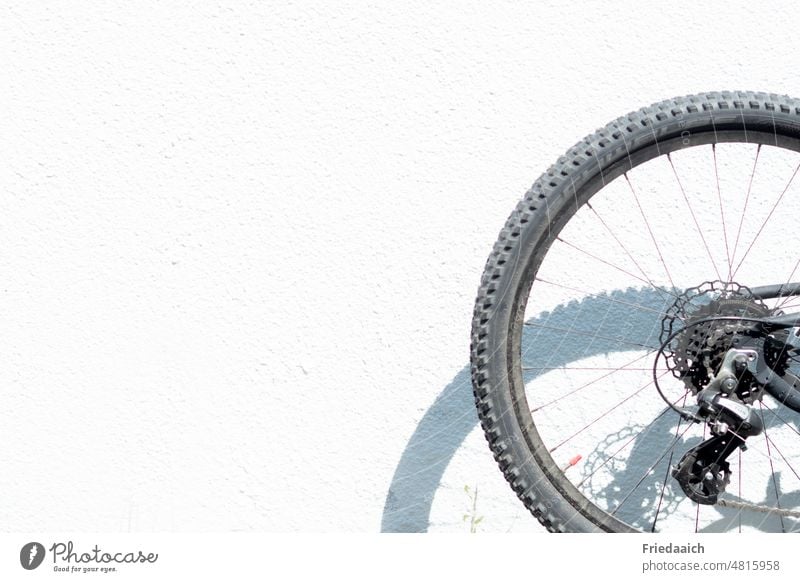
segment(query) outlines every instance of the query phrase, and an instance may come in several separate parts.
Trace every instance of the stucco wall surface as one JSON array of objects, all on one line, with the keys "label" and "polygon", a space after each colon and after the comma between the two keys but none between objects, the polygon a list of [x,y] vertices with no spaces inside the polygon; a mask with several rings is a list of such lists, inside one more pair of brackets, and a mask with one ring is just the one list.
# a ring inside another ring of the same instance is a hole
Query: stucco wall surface
[{"label": "stucco wall surface", "polygon": [[468,531],[464,516],[472,503],[463,486],[477,489],[481,531],[542,531],[505,484],[477,427],[467,369],[471,310],[484,261],[509,211],[537,176],[578,139],[621,114],[667,97],[708,90],[747,89],[800,95],[795,56],[797,21],[793,2],[724,4],[619,2],[206,2],[4,2],[0,8],[0,359],[0,468],[0,523],[6,531]]}]

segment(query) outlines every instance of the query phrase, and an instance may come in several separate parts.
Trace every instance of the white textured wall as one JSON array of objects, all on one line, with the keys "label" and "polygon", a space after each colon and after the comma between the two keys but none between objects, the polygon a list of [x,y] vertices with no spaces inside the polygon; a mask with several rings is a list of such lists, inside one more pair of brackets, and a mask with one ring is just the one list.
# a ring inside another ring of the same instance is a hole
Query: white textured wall
[{"label": "white textured wall", "polygon": [[744,88],[800,95],[796,62],[796,21],[793,2],[669,6],[643,2],[401,3],[135,3],[115,2],[4,2],[0,8],[0,394],[0,526],[4,530],[55,530],[464,531],[465,485],[478,486],[483,531],[539,531],[505,484],[475,426],[467,377],[468,333],[474,294],[488,249],[514,203],[543,169],[578,138],[620,114],[665,97],[705,90]]}]

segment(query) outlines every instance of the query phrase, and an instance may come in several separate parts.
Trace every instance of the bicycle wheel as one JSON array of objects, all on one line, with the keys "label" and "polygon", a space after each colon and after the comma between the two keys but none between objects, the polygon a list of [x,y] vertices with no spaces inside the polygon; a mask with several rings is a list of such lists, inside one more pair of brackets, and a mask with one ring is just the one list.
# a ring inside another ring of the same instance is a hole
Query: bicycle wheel
[{"label": "bicycle wheel", "polygon": [[[475,306],[471,339],[471,368],[476,407],[490,447],[511,488],[549,531],[795,531],[800,529],[800,385],[795,367],[797,328],[766,331],[761,321],[800,309],[800,248],[800,231],[793,222],[800,210],[800,101],[784,96],[750,92],[714,92],[670,99],[621,117],[577,143],[535,182],[508,219],[486,263]],[[748,436],[741,432],[743,417],[735,425],[716,408],[710,417],[702,402],[711,386],[724,401],[737,403],[759,429]],[[769,373],[761,377],[742,360],[725,360],[745,348]],[[784,378],[786,391],[771,389],[766,376]],[[723,387],[722,371],[736,364],[737,376]],[[699,446],[716,438],[716,448]]]}]

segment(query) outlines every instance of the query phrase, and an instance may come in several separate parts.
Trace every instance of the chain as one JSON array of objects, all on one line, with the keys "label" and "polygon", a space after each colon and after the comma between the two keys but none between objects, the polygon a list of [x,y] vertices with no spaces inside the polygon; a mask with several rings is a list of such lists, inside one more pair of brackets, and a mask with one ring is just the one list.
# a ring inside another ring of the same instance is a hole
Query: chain
[{"label": "chain", "polygon": [[763,513],[773,514],[790,517],[800,518],[800,511],[795,511],[758,505],[731,500],[721,499],[716,504],[717,506],[735,508],[733,509],[748,510]]}]

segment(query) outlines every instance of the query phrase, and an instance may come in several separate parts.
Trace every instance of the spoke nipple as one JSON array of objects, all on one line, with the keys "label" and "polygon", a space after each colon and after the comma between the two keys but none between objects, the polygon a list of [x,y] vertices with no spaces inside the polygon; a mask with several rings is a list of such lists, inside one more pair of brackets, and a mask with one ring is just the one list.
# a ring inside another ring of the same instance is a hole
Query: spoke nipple
[{"label": "spoke nipple", "polygon": [[575,465],[582,459],[582,455],[578,455],[574,456],[563,469],[565,471],[571,467]]}]

